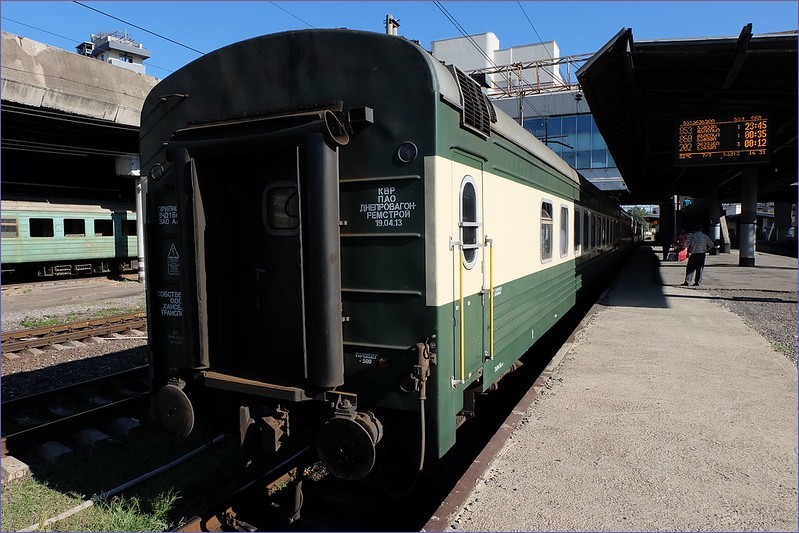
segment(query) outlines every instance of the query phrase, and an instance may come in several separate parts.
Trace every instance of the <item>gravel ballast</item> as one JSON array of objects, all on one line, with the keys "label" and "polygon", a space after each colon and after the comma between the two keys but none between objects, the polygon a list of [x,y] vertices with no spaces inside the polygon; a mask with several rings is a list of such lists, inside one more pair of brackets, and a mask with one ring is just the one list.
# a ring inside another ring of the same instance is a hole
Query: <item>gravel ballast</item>
[{"label": "gravel ballast", "polygon": [[[4,354],[2,360],[2,401],[34,393],[61,387],[118,372],[147,363],[147,338],[140,335],[131,335],[127,339],[99,338],[92,342],[76,343],[78,347],[45,348],[36,352],[26,351]],[[22,323],[52,318],[64,323],[85,319],[98,315],[120,313],[145,308],[144,287],[136,282],[103,278],[64,280],[9,286],[4,286],[2,292],[2,325],[3,333],[28,328]]]}]

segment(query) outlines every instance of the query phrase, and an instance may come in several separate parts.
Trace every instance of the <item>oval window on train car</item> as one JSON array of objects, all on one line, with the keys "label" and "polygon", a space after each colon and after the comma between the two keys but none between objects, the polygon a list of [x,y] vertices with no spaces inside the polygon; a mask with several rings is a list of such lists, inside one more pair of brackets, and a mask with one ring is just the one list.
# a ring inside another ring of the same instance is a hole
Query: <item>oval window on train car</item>
[{"label": "oval window on train car", "polygon": [[477,216],[478,210],[477,191],[475,182],[472,176],[466,175],[462,181],[460,191],[460,228],[463,259],[464,267],[468,269],[472,268],[476,262],[478,245],[478,232],[479,222]]},{"label": "oval window on train car", "polygon": [[264,227],[268,233],[276,235],[296,235],[300,224],[299,197],[296,185],[292,182],[277,182],[270,185],[264,190],[262,208]]}]

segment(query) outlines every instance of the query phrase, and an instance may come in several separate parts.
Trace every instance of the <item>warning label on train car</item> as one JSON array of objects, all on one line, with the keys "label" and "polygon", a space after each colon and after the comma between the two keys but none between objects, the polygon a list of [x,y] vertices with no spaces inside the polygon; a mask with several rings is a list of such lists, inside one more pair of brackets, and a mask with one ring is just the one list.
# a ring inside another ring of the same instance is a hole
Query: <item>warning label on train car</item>
[{"label": "warning label on train car", "polygon": [[372,223],[376,228],[387,227],[402,227],[406,220],[410,219],[417,206],[415,201],[403,198],[394,185],[387,187],[381,187],[376,189],[373,202],[363,203],[360,204],[360,212],[366,220]]},{"label": "warning label on train car", "polygon": [[167,274],[173,276],[180,276],[180,258],[175,244],[173,242],[167,255]]}]

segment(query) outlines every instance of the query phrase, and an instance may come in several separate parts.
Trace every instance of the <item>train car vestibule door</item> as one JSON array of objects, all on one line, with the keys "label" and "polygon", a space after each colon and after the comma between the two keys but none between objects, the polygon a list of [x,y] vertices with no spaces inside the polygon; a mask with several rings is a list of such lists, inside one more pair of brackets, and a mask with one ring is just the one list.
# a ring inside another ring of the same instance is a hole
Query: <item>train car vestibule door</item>
[{"label": "train car vestibule door", "polygon": [[482,162],[460,153],[453,154],[452,197],[455,203],[454,210],[455,227],[453,228],[452,247],[454,274],[453,292],[454,328],[454,351],[453,378],[455,383],[467,381],[483,366],[486,325],[484,318],[483,277],[485,256],[483,244],[483,181]]}]

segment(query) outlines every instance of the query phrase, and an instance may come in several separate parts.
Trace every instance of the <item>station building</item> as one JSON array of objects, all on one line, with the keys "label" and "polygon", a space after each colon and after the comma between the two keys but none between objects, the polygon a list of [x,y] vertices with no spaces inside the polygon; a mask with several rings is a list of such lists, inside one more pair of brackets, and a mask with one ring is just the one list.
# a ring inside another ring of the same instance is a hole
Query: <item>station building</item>
[{"label": "station building", "polygon": [[590,58],[591,54],[562,57],[557,42],[551,41],[501,49],[499,38],[491,32],[480,34],[431,42],[431,51],[437,59],[454,64],[483,83],[487,94],[496,107],[515,119],[600,189],[608,192],[621,200],[627,188],[602,136],[574,76],[576,69]]},{"label": "station building", "polygon": [[[721,251],[728,250],[731,244],[742,249],[742,264],[754,265],[754,250],[796,255],[796,227],[797,179],[796,164],[797,94],[796,75],[797,31],[755,35],[748,23],[738,37],[700,38],[665,41],[633,41],[631,29],[624,29],[596,53],[561,57],[554,41],[502,49],[495,34],[489,33],[431,42],[431,51],[437,59],[454,64],[482,83],[492,103],[519,122],[580,173],[623,205],[645,205],[649,214],[659,217],[658,230],[674,238],[678,230],[701,222],[712,237],[723,244]],[[768,154],[757,158],[680,162],[675,157],[676,118],[730,116],[747,113],[770,120]]]}]

